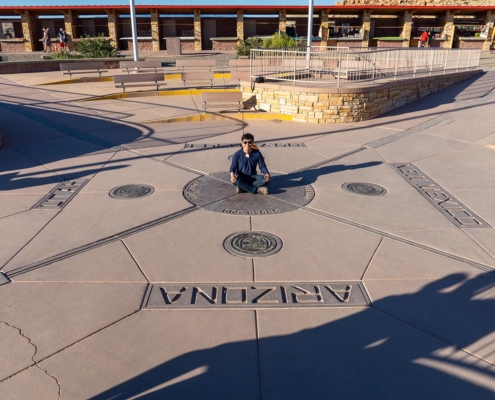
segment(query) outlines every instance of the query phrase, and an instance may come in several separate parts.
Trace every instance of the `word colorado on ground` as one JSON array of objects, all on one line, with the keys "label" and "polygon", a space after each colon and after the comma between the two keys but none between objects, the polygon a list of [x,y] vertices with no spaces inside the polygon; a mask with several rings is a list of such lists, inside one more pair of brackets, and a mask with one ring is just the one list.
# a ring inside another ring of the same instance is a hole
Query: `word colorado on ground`
[{"label": "word colorado on ground", "polygon": [[317,307],[367,306],[371,303],[363,285],[359,282],[283,283],[238,283],[206,284],[196,283],[178,284],[159,284],[151,285],[146,294],[143,306],[144,309],[208,308],[276,308]]}]

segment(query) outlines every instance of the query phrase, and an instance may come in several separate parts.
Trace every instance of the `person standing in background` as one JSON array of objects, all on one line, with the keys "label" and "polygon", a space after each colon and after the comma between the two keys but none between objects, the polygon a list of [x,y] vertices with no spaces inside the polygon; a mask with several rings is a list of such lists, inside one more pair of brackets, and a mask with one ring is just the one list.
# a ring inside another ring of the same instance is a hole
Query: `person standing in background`
[{"label": "person standing in background", "polygon": [[[51,42],[49,28],[45,28],[44,33],[43,40],[45,47],[45,52],[47,52],[49,53],[53,51],[53,48]],[[50,51],[47,50],[50,49]]]},{"label": "person standing in background", "polygon": [[68,42],[68,38],[67,34],[65,30],[61,28],[59,32],[59,45],[60,51],[64,51],[68,50],[67,46]]},{"label": "person standing in background", "polygon": [[426,30],[422,32],[420,39],[420,47],[425,47],[428,40],[428,34]]}]

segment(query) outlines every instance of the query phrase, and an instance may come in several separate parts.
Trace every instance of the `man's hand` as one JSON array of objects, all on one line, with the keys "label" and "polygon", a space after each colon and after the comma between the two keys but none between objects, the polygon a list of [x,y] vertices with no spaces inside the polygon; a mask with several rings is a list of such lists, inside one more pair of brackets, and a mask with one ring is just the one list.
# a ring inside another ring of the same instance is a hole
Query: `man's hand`
[{"label": "man's hand", "polygon": [[270,180],[270,175],[271,174],[268,173],[264,174],[264,178],[266,182],[269,182]]},{"label": "man's hand", "polygon": [[235,173],[232,172],[230,175],[231,175],[231,181],[232,183],[236,183],[237,182],[237,178],[235,174]]}]

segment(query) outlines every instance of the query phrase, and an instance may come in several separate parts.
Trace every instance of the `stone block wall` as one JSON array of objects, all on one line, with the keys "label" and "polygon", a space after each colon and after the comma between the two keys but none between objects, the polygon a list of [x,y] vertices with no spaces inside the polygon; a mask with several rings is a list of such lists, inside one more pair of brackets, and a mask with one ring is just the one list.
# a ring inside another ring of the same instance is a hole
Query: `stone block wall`
[{"label": "stone block wall", "polygon": [[[150,40],[148,41],[138,41],[138,51],[154,51],[153,44],[154,43]],[[133,41],[131,40],[127,40],[127,46],[129,51],[133,51]]]},{"label": "stone block wall", "polygon": [[330,124],[337,123],[356,122],[370,119],[420,99],[453,84],[464,80],[480,73],[482,70],[469,71],[398,80],[370,86],[347,88],[325,87],[298,87],[273,84],[256,84],[253,91],[249,82],[241,82],[241,89],[244,105],[254,107],[269,112],[287,114],[292,115],[293,121],[312,123],[321,123]]},{"label": "stone block wall", "polygon": [[229,41],[221,40],[223,41],[212,40],[212,50],[223,51],[234,51],[237,44],[237,40],[233,40]]},{"label": "stone block wall", "polygon": [[25,46],[23,41],[0,41],[0,51],[8,53],[21,52],[25,52]]},{"label": "stone block wall", "polygon": [[422,0],[420,3],[416,0],[346,0],[342,0],[335,3],[335,5],[371,5],[375,6],[378,5],[393,6],[402,5],[400,6],[410,5],[417,6],[418,4],[424,4],[432,6],[491,6],[495,5],[495,0]]}]

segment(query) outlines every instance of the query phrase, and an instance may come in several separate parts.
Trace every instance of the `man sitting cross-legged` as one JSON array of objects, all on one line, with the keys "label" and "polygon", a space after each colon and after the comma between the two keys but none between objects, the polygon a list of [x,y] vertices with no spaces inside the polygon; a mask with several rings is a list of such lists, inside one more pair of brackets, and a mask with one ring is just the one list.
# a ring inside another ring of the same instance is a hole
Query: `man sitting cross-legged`
[{"label": "man sitting cross-legged", "polygon": [[[235,153],[232,158],[232,163],[230,168],[231,182],[237,186],[237,193],[245,192],[249,192],[253,194],[257,192],[264,195],[268,194],[268,189],[265,185],[270,181],[270,174],[265,164],[263,156],[257,147],[253,145],[254,137],[250,132],[242,135],[241,141],[243,147]],[[258,165],[263,175],[257,175],[256,165]]]}]

